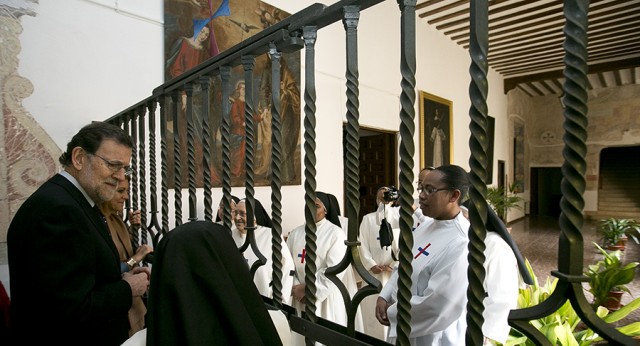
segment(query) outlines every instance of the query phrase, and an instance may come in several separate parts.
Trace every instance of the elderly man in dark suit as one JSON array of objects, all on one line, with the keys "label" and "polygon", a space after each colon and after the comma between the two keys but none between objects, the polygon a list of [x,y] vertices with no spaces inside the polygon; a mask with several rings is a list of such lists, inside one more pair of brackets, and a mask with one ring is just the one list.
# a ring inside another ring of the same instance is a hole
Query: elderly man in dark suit
[{"label": "elderly man in dark suit", "polygon": [[111,200],[119,185],[132,170],[129,166],[132,150],[132,141],[118,126],[97,122],[83,127],[72,139],[59,160],[65,169],[45,183],[24,202],[13,219],[8,231],[8,246],[13,336],[15,344],[119,345],[127,339],[128,327],[127,313],[132,303],[132,297],[141,296],[147,289],[149,282],[149,268],[140,268],[121,275],[119,257],[102,216],[94,205]]}]

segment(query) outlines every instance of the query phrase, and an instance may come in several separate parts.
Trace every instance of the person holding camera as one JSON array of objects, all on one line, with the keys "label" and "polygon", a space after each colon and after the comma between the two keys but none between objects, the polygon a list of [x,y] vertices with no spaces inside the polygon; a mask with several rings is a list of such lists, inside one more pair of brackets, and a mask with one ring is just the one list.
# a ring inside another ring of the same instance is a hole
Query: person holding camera
[{"label": "person holding camera", "polygon": [[[398,227],[393,228],[385,218],[398,198],[398,190],[393,187],[382,186],[377,190],[376,201],[379,208],[375,211],[364,216],[359,228],[359,239],[361,243],[360,251],[362,263],[369,272],[384,285],[389,279],[397,261],[393,253],[398,251],[398,241],[399,231]],[[384,340],[387,333],[387,327],[380,324],[375,317],[376,296],[367,296],[361,303],[365,333],[380,339]]]}]

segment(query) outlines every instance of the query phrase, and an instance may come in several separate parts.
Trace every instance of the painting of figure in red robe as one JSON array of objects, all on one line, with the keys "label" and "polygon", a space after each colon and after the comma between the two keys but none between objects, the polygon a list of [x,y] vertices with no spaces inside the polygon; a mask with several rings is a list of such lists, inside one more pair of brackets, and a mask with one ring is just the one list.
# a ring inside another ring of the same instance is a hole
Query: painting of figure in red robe
[{"label": "painting of figure in red robe", "polygon": [[[210,164],[208,168],[213,186],[222,186],[222,106],[224,101],[230,104],[230,173],[232,186],[244,186],[246,170],[245,165],[246,144],[245,99],[247,93],[253,96],[255,107],[252,117],[255,124],[254,147],[254,181],[256,186],[268,186],[271,180],[271,94],[271,61],[266,54],[257,57],[251,83],[246,83],[243,66],[233,67],[231,81],[232,95],[226,100],[222,100],[222,87],[219,75],[212,76],[209,87],[203,90],[198,84],[194,86],[192,97],[195,160],[196,164],[196,187],[203,187],[203,143],[209,142]],[[289,16],[289,14],[259,0],[165,0],[165,80],[169,81],[204,63],[268,27]],[[282,155],[281,178],[284,185],[301,185],[300,140],[301,112],[300,93],[300,52],[283,53],[281,58],[280,109],[282,128]],[[178,119],[175,127],[172,115],[167,118],[168,181],[170,187],[174,187],[174,138],[177,133],[179,139],[182,177],[181,183],[184,188],[188,183],[187,148],[187,93],[181,92],[175,99]],[[203,132],[203,109],[202,100],[203,92],[207,92],[209,98],[208,121],[211,130]],[[248,84],[253,84],[253,90],[246,90]]]}]

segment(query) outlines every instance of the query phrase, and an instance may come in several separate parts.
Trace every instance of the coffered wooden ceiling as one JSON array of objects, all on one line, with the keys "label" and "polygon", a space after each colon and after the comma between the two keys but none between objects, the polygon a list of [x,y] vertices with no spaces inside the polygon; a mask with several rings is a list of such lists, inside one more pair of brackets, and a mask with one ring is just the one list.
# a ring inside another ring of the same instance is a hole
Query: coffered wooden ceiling
[{"label": "coffered wooden ceiling", "polygon": [[[562,0],[490,0],[489,5],[489,50],[488,61],[490,66],[505,77],[505,92],[517,87],[531,96],[539,96],[562,93],[562,83],[564,26],[563,5]],[[588,45],[589,89],[595,92],[599,89],[629,84],[640,84],[640,0],[591,0],[589,7]],[[440,31],[454,42],[466,48],[469,44],[469,0],[419,0],[416,7],[419,18]]]}]

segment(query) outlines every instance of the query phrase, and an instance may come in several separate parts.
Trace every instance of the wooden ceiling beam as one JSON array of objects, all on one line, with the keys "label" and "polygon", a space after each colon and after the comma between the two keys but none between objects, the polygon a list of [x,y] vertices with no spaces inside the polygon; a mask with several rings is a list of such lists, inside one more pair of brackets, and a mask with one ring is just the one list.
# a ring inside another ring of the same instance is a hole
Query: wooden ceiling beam
[{"label": "wooden ceiling beam", "polygon": [[[562,69],[558,70],[528,75],[509,78],[504,78],[504,94],[508,93],[511,89],[515,88],[518,84],[549,79],[553,79],[564,78]],[[594,73],[614,71],[616,70],[628,68],[635,68],[640,67],[640,57],[592,65],[589,66],[589,73]]]}]

